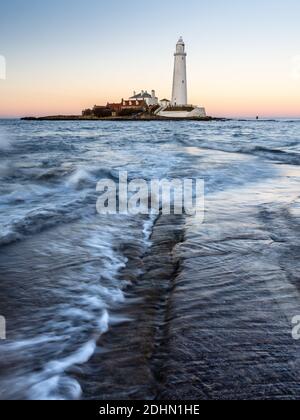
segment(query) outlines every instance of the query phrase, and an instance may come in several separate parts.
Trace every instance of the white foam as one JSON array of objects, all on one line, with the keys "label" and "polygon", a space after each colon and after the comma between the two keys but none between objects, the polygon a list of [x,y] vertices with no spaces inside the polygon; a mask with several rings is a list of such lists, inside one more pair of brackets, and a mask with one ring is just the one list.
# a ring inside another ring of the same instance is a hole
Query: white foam
[{"label": "white foam", "polygon": [[5,151],[9,149],[10,149],[11,145],[11,141],[8,136],[7,133],[4,132],[3,129],[1,129],[0,134],[0,151]]},{"label": "white foam", "polygon": [[70,187],[78,189],[82,183],[86,182],[90,182],[94,181],[94,178],[93,177],[86,169],[82,168],[78,168],[69,178],[67,182],[67,186]]},{"label": "white foam", "polygon": [[11,351],[22,350],[34,346],[46,343],[61,341],[63,339],[60,337],[51,336],[47,335],[43,335],[45,336],[39,336],[31,339],[25,340],[20,340],[12,343],[8,343],[4,345],[1,349],[1,351]]},{"label": "white foam", "polygon": [[151,241],[151,237],[155,223],[158,218],[158,215],[152,214],[144,223],[143,231],[145,243],[148,246],[150,246],[152,242]]},{"label": "white foam", "polygon": [[95,352],[97,345],[97,341],[101,335],[107,332],[109,328],[109,313],[104,309],[103,314],[98,323],[99,331],[97,335],[72,354],[60,360],[51,361],[47,363],[42,373],[36,375],[32,375],[29,381],[33,384],[28,391],[28,395],[29,399],[40,400],[54,400],[79,399],[82,393],[80,385],[75,379],[71,378],[65,374],[67,370],[76,365],[82,365],[88,362]]},{"label": "white foam", "polygon": [[79,318],[82,322],[82,320],[87,321],[92,321],[93,319],[93,317],[91,313],[86,310],[81,309],[79,308],[71,307],[67,307],[67,308],[62,310],[61,313],[64,317],[66,317],[70,319]]},{"label": "white foam", "polygon": [[46,366],[45,369],[46,372],[52,375],[63,373],[66,370],[75,365],[81,365],[87,362],[91,358],[94,353],[96,348],[96,343],[94,339],[88,342],[78,350],[69,356],[63,359],[49,362]]},{"label": "white foam", "polygon": [[[69,377],[57,375],[38,383],[31,387],[30,392],[30,399],[37,400],[74,400],[79,399],[82,393],[82,390],[78,382],[74,379]],[[61,389],[61,393],[57,392]],[[63,392],[63,396],[61,395]]]},{"label": "white foam", "polygon": [[14,231],[12,227],[10,226],[2,226],[2,231],[0,235],[0,245],[6,245],[21,239],[22,235],[21,235]]}]

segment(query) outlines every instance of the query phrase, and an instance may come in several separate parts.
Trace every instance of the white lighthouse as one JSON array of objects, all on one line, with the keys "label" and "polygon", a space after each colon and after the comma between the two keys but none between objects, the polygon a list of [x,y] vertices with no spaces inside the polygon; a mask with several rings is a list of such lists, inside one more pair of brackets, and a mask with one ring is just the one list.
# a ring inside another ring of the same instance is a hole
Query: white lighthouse
[{"label": "white lighthouse", "polygon": [[176,46],[176,51],[174,55],[175,56],[174,69],[173,83],[172,102],[172,106],[187,106],[187,76],[186,59],[187,55],[185,51],[185,44],[181,36]]},{"label": "white lighthouse", "polygon": [[175,56],[173,80],[173,84],[172,99],[171,104],[169,101],[165,100],[160,101],[160,108],[154,113],[158,116],[168,118],[182,118],[186,119],[193,118],[206,118],[206,111],[204,107],[201,107],[192,105],[188,105],[187,82],[187,72],[186,59],[187,55],[185,49],[185,44],[181,36],[178,42],[177,41]]}]

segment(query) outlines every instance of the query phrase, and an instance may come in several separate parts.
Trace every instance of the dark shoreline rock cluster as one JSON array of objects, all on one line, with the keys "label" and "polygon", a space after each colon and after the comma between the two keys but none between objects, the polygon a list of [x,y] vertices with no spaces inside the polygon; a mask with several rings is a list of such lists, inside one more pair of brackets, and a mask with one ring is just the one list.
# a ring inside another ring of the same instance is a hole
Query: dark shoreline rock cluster
[{"label": "dark shoreline rock cluster", "polygon": [[187,118],[174,118],[154,116],[152,114],[151,116],[125,117],[108,117],[100,118],[94,117],[72,116],[57,116],[35,117],[25,117],[20,119],[23,121],[224,121],[228,120],[224,118],[217,118],[209,117],[201,118],[197,117]]}]

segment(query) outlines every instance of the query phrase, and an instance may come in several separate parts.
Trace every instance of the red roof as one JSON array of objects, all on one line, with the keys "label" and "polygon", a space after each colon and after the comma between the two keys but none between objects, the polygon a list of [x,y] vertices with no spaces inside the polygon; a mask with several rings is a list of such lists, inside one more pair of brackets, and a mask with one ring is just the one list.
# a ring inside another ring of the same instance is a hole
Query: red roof
[{"label": "red roof", "polygon": [[107,109],[108,108],[112,110],[120,110],[122,106],[122,103],[108,103],[107,105]]}]

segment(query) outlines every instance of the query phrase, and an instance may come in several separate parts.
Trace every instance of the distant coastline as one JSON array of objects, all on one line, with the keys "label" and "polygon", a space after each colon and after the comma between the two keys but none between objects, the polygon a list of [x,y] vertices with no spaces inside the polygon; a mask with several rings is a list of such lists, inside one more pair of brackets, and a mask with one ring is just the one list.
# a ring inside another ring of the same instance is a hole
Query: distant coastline
[{"label": "distant coastline", "polygon": [[111,117],[105,117],[101,118],[97,117],[75,116],[68,116],[61,115],[57,116],[33,117],[24,117],[20,119],[23,121],[146,121],[200,121],[204,122],[215,121],[225,121],[229,120],[225,118],[201,117],[178,118],[172,117],[166,117],[152,116],[154,115],[148,116],[133,116]]}]

